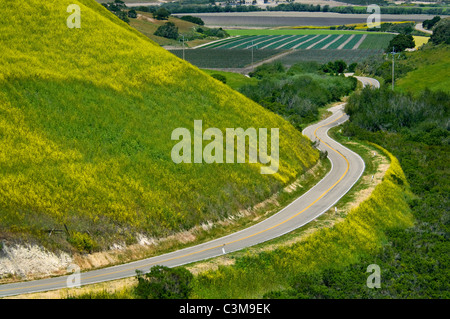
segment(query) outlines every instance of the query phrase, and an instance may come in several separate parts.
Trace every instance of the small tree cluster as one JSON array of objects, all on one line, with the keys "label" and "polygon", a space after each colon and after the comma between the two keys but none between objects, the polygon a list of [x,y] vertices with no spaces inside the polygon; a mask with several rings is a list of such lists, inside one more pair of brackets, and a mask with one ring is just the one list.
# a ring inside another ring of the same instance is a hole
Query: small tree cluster
[{"label": "small tree cluster", "polygon": [[170,22],[166,22],[165,24],[160,26],[154,33],[154,35],[164,37],[170,39],[177,39],[179,35],[178,30],[178,28],[174,23]]},{"label": "small tree cluster", "polygon": [[422,24],[425,29],[431,30],[434,26],[437,23],[441,20],[440,16],[436,16],[431,19],[423,21],[423,23]]},{"label": "small tree cluster", "polygon": [[414,39],[412,35],[398,34],[390,41],[388,46],[386,50],[386,52],[392,52],[395,48],[395,52],[401,52],[408,48],[413,48],[415,47],[415,43]]},{"label": "small tree cluster", "polygon": [[345,73],[343,72],[347,69],[347,65],[345,61],[341,60],[336,60],[338,61],[331,61],[327,63],[322,66],[322,71],[326,73],[334,74],[338,74]]},{"label": "small tree cluster", "polygon": [[155,11],[153,13],[153,17],[158,20],[166,20],[170,17],[171,13],[165,8],[164,7],[160,7]]},{"label": "small tree cluster", "polygon": [[192,289],[190,284],[194,276],[184,267],[170,268],[163,266],[155,266],[151,268],[149,273],[144,274],[140,271],[136,271],[137,274],[138,284],[135,290],[137,296],[144,299],[187,299]]},{"label": "small tree cluster", "polygon": [[433,33],[430,39],[434,44],[442,44],[440,43],[450,44],[450,18],[446,18],[441,20],[437,23],[436,24],[433,29]]}]

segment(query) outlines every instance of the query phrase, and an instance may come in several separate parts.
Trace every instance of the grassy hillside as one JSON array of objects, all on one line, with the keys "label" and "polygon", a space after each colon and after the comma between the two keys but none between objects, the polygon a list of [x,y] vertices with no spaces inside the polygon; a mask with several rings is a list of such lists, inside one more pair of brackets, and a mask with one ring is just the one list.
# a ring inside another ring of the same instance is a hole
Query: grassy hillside
[{"label": "grassy hillside", "polygon": [[[353,263],[358,263],[362,258],[380,250],[386,238],[385,231],[403,228],[412,225],[412,216],[407,201],[411,195],[408,183],[397,159],[385,150],[381,149],[391,159],[390,167],[386,172],[382,182],[376,187],[370,196],[358,206],[349,211],[345,219],[331,227],[323,228],[316,231],[302,241],[291,245],[283,246],[274,250],[236,258],[234,266],[219,266],[217,270],[210,270],[202,273],[196,277],[193,294],[193,298],[260,298],[271,290],[283,290],[294,282],[300,286],[306,283],[297,281],[307,274],[313,274],[327,268],[327,273]],[[371,295],[370,289],[365,289],[366,297]],[[272,293],[272,298],[285,291]],[[365,281],[358,283],[364,287]],[[349,298],[348,294],[340,298]]]},{"label": "grassy hillside", "polygon": [[[214,221],[261,201],[313,165],[320,156],[292,125],[162,48],[117,18],[93,0],[68,0],[15,2],[8,0],[4,6],[0,24],[0,44],[2,48],[0,59],[0,240],[33,239],[52,247],[90,251],[107,247],[116,242],[134,243],[137,232],[150,236],[164,236],[176,231],[189,228],[207,220]],[[280,128],[280,163],[278,173],[271,175],[260,175],[261,164],[174,164],[171,158],[171,149],[178,142],[170,140],[174,128],[183,127],[193,132],[194,120],[203,120],[203,130],[213,126],[225,132],[225,128]],[[73,3],[81,6],[81,28],[69,29],[66,24],[68,6]],[[66,225],[71,235],[63,234],[48,236],[48,229],[64,229]]]},{"label": "grassy hillside", "polygon": [[413,70],[396,82],[397,88],[401,91],[420,92],[427,87],[432,90],[441,90],[449,93],[450,81],[448,70],[450,69],[450,48],[448,45],[432,46],[430,45],[416,52],[407,53],[407,60],[399,62],[413,68]]}]

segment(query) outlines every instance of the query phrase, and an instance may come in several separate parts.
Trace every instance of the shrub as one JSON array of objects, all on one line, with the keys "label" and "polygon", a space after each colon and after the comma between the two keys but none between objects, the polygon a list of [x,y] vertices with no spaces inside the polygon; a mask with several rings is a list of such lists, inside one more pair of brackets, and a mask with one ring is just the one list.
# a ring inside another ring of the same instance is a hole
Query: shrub
[{"label": "shrub", "polygon": [[181,19],[186,21],[194,23],[202,26],[204,25],[204,21],[200,18],[192,16],[188,16],[190,15],[181,17]]},{"label": "shrub", "polygon": [[154,33],[154,35],[163,37],[171,39],[177,39],[179,35],[178,31],[178,27],[173,23],[172,22],[168,22],[163,25],[159,27],[158,28]]},{"label": "shrub", "polygon": [[386,50],[386,52],[391,52],[395,47],[395,52],[401,52],[405,50],[407,48],[413,48],[415,47],[415,43],[414,39],[412,35],[398,34],[390,41],[388,46]]},{"label": "shrub", "polygon": [[87,233],[73,232],[68,239],[68,242],[78,250],[78,251],[83,252],[88,252],[88,253],[92,252],[97,245],[94,241]]},{"label": "shrub", "polygon": [[220,81],[225,84],[226,84],[227,81],[225,76],[220,74],[212,74],[211,76],[216,79]]},{"label": "shrub", "polygon": [[160,8],[156,10],[153,14],[153,17],[158,20],[167,20],[169,17],[171,13],[165,8],[164,7],[160,7]]},{"label": "shrub", "polygon": [[190,284],[194,276],[186,269],[182,267],[170,268],[158,265],[151,268],[149,273],[145,274],[139,271],[136,271],[137,274],[138,284],[134,291],[140,298],[147,299],[187,299],[192,289]]},{"label": "shrub", "polygon": [[443,19],[436,24],[433,30],[433,33],[430,39],[434,44],[442,44],[440,43],[450,44],[450,18],[445,18],[447,19]]}]

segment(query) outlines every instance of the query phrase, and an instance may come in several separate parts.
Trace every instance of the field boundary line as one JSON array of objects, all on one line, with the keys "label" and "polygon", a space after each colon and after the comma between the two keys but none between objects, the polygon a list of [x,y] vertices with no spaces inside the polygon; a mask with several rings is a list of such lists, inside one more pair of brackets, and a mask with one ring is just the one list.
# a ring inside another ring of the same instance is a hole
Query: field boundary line
[{"label": "field boundary line", "polygon": [[315,39],[315,38],[319,37],[319,34],[314,36],[313,37],[302,42],[297,44],[293,47],[292,48],[292,49],[296,49],[297,48],[303,44]]},{"label": "field boundary line", "polygon": [[337,41],[345,35],[343,34],[341,34],[332,41],[328,43],[320,49],[322,49],[322,50],[326,49],[331,45]]},{"label": "field boundary line", "polygon": [[328,35],[324,38],[318,41],[311,45],[306,48],[307,50],[310,49],[320,43],[332,36],[330,33],[329,35]]},{"label": "field boundary line", "polygon": [[214,44],[218,44],[216,43],[227,40],[231,40],[233,38],[237,38],[242,36],[238,35],[236,36],[232,36],[224,39],[220,39],[205,43],[191,48],[191,49],[195,49],[202,48],[202,47]]},{"label": "field boundary line", "polygon": [[359,48],[359,47],[366,38],[367,36],[367,34],[364,34],[361,38],[354,46],[352,49],[353,50],[355,50]]},{"label": "field boundary line", "polygon": [[263,47],[259,48],[261,49],[264,49],[270,46],[290,38],[295,37],[295,35],[290,35],[290,36],[283,38],[274,42],[268,44]]},{"label": "field boundary line", "polygon": [[348,39],[337,48],[337,50],[340,50],[355,37],[355,34],[352,34]]},{"label": "field boundary line", "polygon": [[281,45],[276,48],[273,49],[280,49],[289,44],[303,38],[309,36],[307,35],[301,35],[298,39],[297,37],[293,40],[288,42]]}]

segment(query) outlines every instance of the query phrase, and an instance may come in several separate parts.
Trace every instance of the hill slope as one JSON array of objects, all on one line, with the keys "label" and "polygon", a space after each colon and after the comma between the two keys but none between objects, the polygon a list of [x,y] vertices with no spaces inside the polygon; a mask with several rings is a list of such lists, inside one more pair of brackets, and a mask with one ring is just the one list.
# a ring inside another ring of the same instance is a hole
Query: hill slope
[{"label": "hill slope", "polygon": [[[318,154],[304,137],[287,122],[163,49],[118,19],[93,0],[15,1],[7,0],[0,18],[0,188],[0,240],[36,240],[51,247],[92,251],[108,247],[115,242],[134,243],[137,232],[151,236],[164,236],[180,229],[186,229],[208,220],[214,221],[261,201],[303,172],[318,160]],[[260,175],[261,164],[175,164],[171,158],[171,149],[177,142],[170,139],[174,128],[183,127],[193,132],[194,120],[203,120],[203,130],[213,126],[225,133],[225,128],[280,128],[280,161],[278,173],[271,175]],[[81,28],[69,29],[66,24],[68,6],[73,3],[81,6]],[[48,229],[63,229],[66,225],[71,235],[48,236]]]},{"label": "hill slope", "polygon": [[450,92],[449,89],[450,80],[448,76],[448,72],[450,65],[450,46],[443,44],[438,46],[428,45],[421,50],[407,54],[408,59],[399,62],[410,66],[414,69],[398,80],[397,84],[397,88],[402,91],[417,93],[422,92],[425,88],[429,88],[431,90],[441,90],[446,92]]}]

